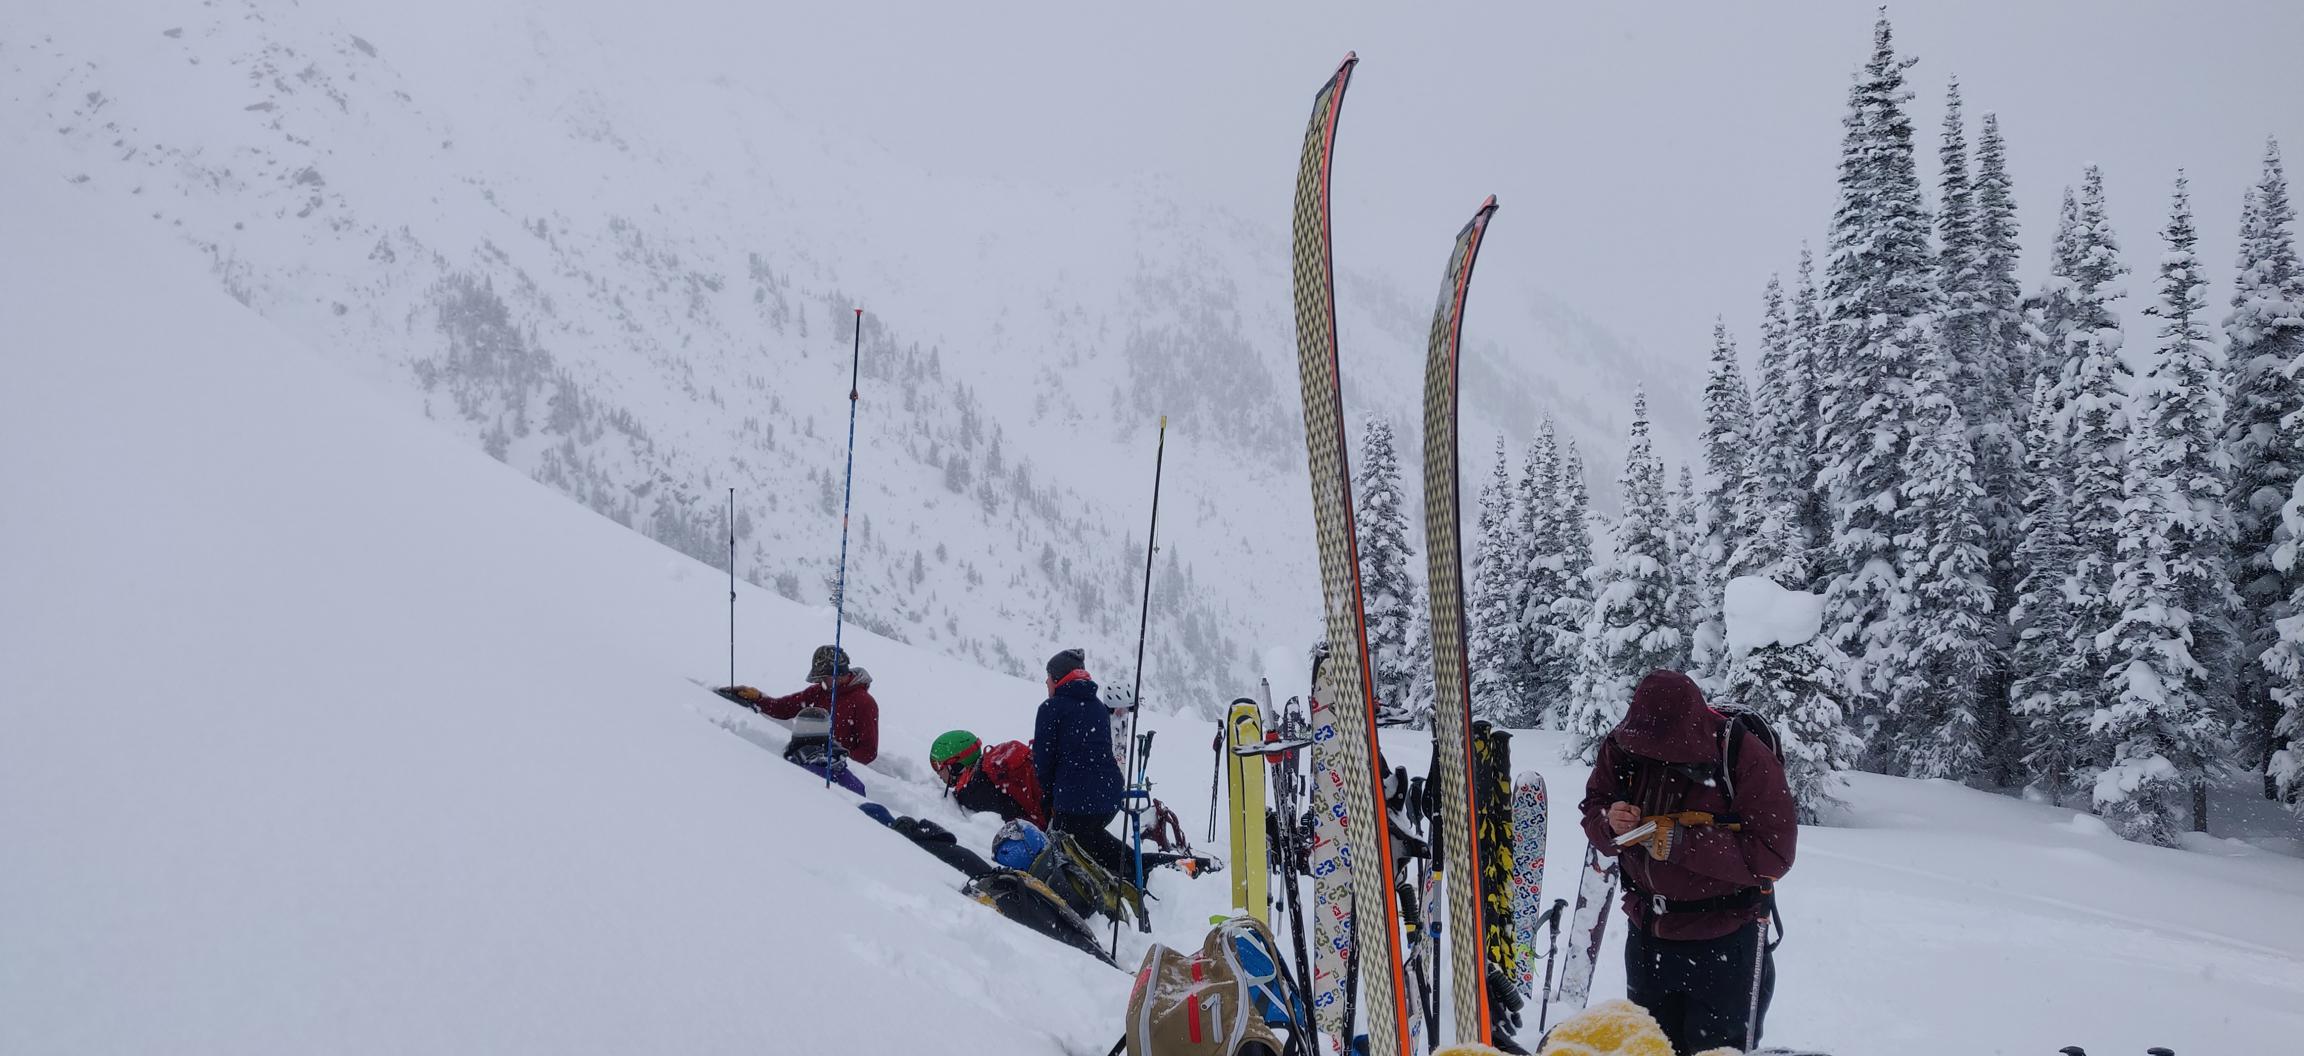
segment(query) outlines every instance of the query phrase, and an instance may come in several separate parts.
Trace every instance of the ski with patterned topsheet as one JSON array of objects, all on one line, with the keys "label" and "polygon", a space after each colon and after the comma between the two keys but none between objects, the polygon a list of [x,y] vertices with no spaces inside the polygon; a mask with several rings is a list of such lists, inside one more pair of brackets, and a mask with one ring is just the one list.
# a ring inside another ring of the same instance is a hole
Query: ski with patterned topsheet
[{"label": "ski with patterned topsheet", "polygon": [[1514,847],[1512,876],[1513,938],[1513,977],[1523,998],[1534,996],[1540,940],[1536,932],[1543,913],[1543,878],[1548,830],[1548,793],[1543,775],[1534,769],[1521,772],[1515,780],[1512,796]]}]

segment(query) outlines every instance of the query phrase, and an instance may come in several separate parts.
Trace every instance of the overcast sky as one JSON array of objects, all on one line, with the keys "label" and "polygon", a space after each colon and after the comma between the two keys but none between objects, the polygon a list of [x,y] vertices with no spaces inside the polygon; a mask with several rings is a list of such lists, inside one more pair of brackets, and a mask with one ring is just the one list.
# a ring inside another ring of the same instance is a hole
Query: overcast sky
[{"label": "overcast sky", "polygon": [[[1833,172],[1849,75],[1866,56],[1874,7],[1861,3],[1198,4],[1147,4],[707,5],[703,24],[674,17],[630,28],[635,42],[756,72],[790,106],[944,172],[1092,184],[1155,173],[1189,196],[1284,226],[1309,98],[1348,49],[1363,59],[1347,101],[1336,172],[1339,265],[1385,271],[1415,290],[1437,283],[1451,236],[1486,193],[1503,202],[1482,260],[1482,282],[1536,284],[1654,352],[1702,354],[1713,314],[1724,313],[1748,343],[1768,271],[1790,269],[1803,237],[1821,244],[1833,202]],[[2304,2],[2000,2],[1961,0],[1892,7],[1900,51],[1920,57],[1913,76],[1925,176],[1931,183],[1945,78],[1961,78],[1970,119],[2000,113],[2020,201],[2028,284],[2037,278],[2059,191],[2091,161],[2105,165],[2117,230],[2137,270],[2130,309],[2142,307],[2174,169],[2189,167],[2220,318],[2231,267],[2238,202],[2271,133],[2304,163]]]}]

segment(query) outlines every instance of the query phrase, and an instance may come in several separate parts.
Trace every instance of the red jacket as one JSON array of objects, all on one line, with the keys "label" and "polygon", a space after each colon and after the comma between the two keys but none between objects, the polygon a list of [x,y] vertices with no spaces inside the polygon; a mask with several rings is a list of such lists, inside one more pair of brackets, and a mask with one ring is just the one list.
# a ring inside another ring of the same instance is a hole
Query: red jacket
[{"label": "red jacket", "polygon": [[841,677],[836,702],[823,684],[813,683],[797,693],[781,697],[764,697],[752,707],[774,719],[790,720],[806,707],[833,709],[833,739],[857,764],[870,764],[877,758],[878,738],[878,706],[870,691],[871,676],[861,668],[851,668],[848,674]]},{"label": "red jacket", "polygon": [[[1029,745],[1020,741],[1009,741],[984,749],[977,765],[964,772],[953,787],[956,801],[969,810],[988,809],[1000,814],[1004,820],[1012,820],[1011,815],[1024,817],[1045,830],[1049,824]],[[997,795],[985,795],[980,785],[996,791]]]},{"label": "red jacket", "polygon": [[[1797,809],[1780,762],[1752,733],[1740,731],[1733,810],[1717,778],[1708,784],[1689,772],[1722,764],[1722,734],[1728,720],[1705,704],[1697,685],[1680,673],[1660,670],[1647,675],[1636,689],[1626,717],[1603,743],[1580,806],[1584,831],[1600,853],[1619,857],[1625,886],[1624,909],[1631,921],[1661,940],[1701,940],[1721,937],[1767,914],[1764,904],[1714,911],[1655,914],[1649,895],[1684,901],[1735,895],[1782,877],[1793,864],[1797,832]],[[1633,804],[1643,816],[1698,811],[1741,818],[1740,832],[1712,825],[1679,829],[1667,861],[1656,861],[1641,844],[1618,848],[1605,816],[1608,807],[1619,800]]]}]

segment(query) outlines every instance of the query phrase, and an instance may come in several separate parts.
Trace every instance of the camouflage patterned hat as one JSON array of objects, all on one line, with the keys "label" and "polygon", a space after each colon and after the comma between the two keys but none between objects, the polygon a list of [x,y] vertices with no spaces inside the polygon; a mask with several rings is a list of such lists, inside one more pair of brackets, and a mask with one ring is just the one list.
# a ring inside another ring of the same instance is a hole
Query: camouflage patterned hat
[{"label": "camouflage patterned hat", "polygon": [[849,658],[845,651],[835,646],[827,645],[817,648],[813,653],[807,682],[820,682],[849,671]]}]

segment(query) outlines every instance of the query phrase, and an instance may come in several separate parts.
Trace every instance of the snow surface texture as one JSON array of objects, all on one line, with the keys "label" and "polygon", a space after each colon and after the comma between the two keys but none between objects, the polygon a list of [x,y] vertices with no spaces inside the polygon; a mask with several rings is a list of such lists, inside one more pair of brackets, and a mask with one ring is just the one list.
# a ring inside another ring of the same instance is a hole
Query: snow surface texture
[{"label": "snow surface texture", "polygon": [[[0,127],[23,130],[9,164],[73,182],[113,215],[132,216],[202,249],[213,281],[275,323],[511,465],[690,555],[720,563],[727,487],[738,488],[741,573],[798,601],[824,603],[834,571],[854,306],[866,309],[849,612],[863,626],[1028,678],[1057,641],[1112,660],[1133,653],[1156,416],[1170,415],[1162,571],[1146,698],[1158,708],[1221,703],[1252,670],[1249,646],[1312,626],[1318,610],[1297,409],[1284,223],[1305,91],[1259,102],[1289,116],[1264,161],[1242,157],[1239,178],[1271,187],[1271,212],[1248,220],[1180,202],[1155,178],[1112,187],[1038,187],[1029,173],[972,174],[887,148],[840,122],[841,108],[758,68],[714,69],[651,48],[623,4],[527,0],[353,0],[331,4],[17,1],[0,36]],[[1617,445],[1627,374],[1671,393],[1671,373],[1533,291],[1489,290],[1467,354],[1467,436],[1522,435],[1546,412],[1597,452]],[[1356,275],[1347,215],[1339,322],[1350,361],[1352,413],[1412,420],[1422,358],[1384,350],[1423,347],[1431,294]],[[649,13],[661,36],[717,32],[721,4],[669,0]],[[1453,228],[1432,233],[1435,272]]]},{"label": "snow surface texture", "polygon": [[[857,813],[854,800],[774,758],[779,732],[694,686],[725,677],[725,580],[464,447],[213,288],[197,255],[133,221],[105,215],[62,181],[0,169],[0,317],[10,320],[0,407],[0,474],[22,498],[0,521],[0,806],[0,1053],[143,1053],[1102,1052],[1117,1033],[1129,979],[957,895],[959,876]],[[2284,1051],[2304,1029],[2304,863],[2220,839],[2180,852],[2126,844],[2068,811],[1949,786],[1857,774],[1839,827],[1811,829],[1781,895],[1788,931],[1769,1043],[1858,1056],[2133,1051],[2154,1043],[2193,1053]],[[1037,686],[851,629],[848,641],[884,706],[884,757],[861,775],[894,810],[938,817],[981,848],[994,826],[955,815],[926,782],[924,745],[953,725],[1005,738],[1027,731]],[[830,614],[745,588],[739,606],[742,679],[791,690]],[[1151,715],[1158,790],[1197,834],[1211,723]],[[1228,898],[1227,884],[1158,875],[1155,939],[1190,949]],[[1519,736],[1515,760],[1571,791],[1585,775],[1560,759],[1561,734]],[[1275,696],[1301,693],[1301,650],[1274,646]],[[1595,993],[1621,994],[1621,927],[1612,927]],[[1550,860],[1578,860],[1580,832],[1555,824]],[[1428,741],[1388,733],[1395,760],[1424,759]],[[1123,934],[1122,963],[1135,964],[1147,940]]]},{"label": "snow surface texture", "polygon": [[1787,589],[1764,577],[1744,576],[1731,579],[1725,587],[1724,608],[1728,646],[1733,657],[1742,657],[1753,650],[1772,645],[1797,646],[1813,639],[1821,627],[1824,599],[1817,595]]}]

